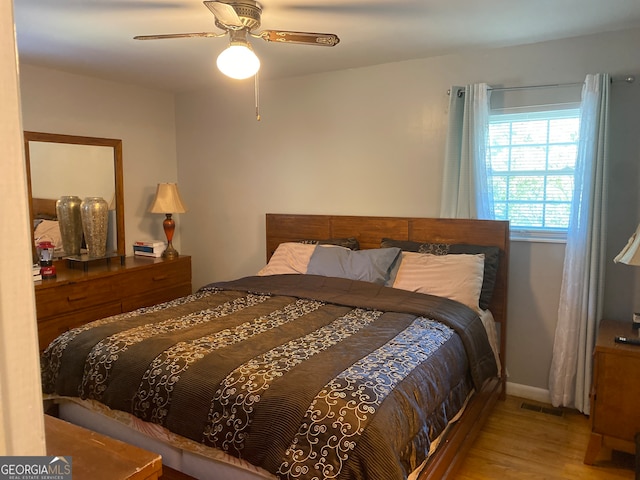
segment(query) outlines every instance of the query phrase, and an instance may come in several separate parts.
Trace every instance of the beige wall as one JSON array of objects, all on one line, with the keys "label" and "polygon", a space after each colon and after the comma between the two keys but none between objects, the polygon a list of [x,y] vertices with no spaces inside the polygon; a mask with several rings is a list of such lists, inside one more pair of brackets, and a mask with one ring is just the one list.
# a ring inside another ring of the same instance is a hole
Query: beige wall
[{"label": "beige wall", "polygon": [[[166,239],[162,227],[163,216],[146,213],[154,197],[157,183],[177,181],[174,98],[172,94],[28,65],[20,64],[20,79],[22,94],[22,111],[25,130],[41,132],[123,139],[123,152],[125,223],[126,246],[129,254],[133,252],[132,244],[135,240]],[[180,215],[176,215],[177,230],[174,239],[174,244],[180,252]]]},{"label": "beige wall", "polygon": [[[493,85],[527,85],[582,81],[587,73],[608,72],[612,74],[640,73],[639,30],[628,31],[539,44],[419,60],[261,83],[261,121],[257,123],[253,114],[253,82],[229,84],[222,93],[219,88],[177,95],[176,103],[179,177],[192,210],[183,218],[183,249],[194,256],[194,286],[253,273],[265,263],[264,214],[268,212],[438,216],[449,86],[483,81]],[[508,368],[513,386],[524,385],[530,395],[546,394],[565,245],[512,242]],[[618,107],[611,122],[618,127],[614,135],[611,179],[613,210],[622,213],[616,218],[610,217],[610,258],[626,241],[638,221],[638,191],[640,79],[633,85],[615,83],[611,102]],[[607,306],[610,315],[628,315],[633,308],[633,279],[630,266],[610,265],[610,277],[617,288],[608,291]]]}]

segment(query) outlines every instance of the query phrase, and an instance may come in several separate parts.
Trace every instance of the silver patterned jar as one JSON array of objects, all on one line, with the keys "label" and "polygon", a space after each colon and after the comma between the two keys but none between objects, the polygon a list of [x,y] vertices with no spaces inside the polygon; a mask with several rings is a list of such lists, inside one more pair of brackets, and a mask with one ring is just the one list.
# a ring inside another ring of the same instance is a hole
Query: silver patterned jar
[{"label": "silver patterned jar", "polygon": [[89,256],[93,258],[98,258],[106,256],[107,237],[108,225],[108,203],[101,197],[86,197],[81,204],[81,215],[84,234]]},{"label": "silver patterned jar", "polygon": [[83,231],[81,215],[81,204],[82,200],[77,196],[62,196],[56,202],[56,212],[61,235],[63,249],[66,255],[73,256],[80,255],[82,243],[82,239]]}]

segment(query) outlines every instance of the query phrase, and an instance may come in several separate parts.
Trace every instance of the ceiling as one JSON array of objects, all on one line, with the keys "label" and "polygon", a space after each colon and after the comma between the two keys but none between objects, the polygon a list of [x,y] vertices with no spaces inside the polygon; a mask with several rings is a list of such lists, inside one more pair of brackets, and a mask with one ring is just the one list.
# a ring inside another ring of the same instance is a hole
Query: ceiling
[{"label": "ceiling", "polygon": [[[508,46],[636,27],[640,27],[640,0],[431,0],[263,0],[262,29],[336,33],[342,42],[330,48],[303,45],[267,43],[260,39],[252,39],[252,44],[262,63],[261,78],[271,79],[353,68],[459,52],[478,48]],[[223,38],[189,38],[147,41],[132,40],[134,35],[218,31],[212,13],[198,0],[14,0],[14,13],[20,62],[177,92],[204,87],[226,79],[215,67],[215,58],[229,43]]]}]

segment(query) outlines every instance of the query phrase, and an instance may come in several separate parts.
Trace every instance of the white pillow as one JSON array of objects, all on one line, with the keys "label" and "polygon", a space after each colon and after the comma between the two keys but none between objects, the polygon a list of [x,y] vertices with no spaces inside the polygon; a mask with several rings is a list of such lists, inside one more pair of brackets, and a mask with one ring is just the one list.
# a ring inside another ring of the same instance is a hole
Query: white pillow
[{"label": "white pillow", "polygon": [[35,229],[34,236],[36,247],[39,241],[50,241],[54,246],[56,250],[62,249],[62,243],[61,234],[58,221],[50,220],[42,220]]},{"label": "white pillow", "polygon": [[270,259],[267,265],[260,270],[257,274],[259,276],[285,274],[305,274],[311,257],[316,247],[316,244],[307,244],[295,242],[286,242],[279,245]]},{"label": "white pillow", "polygon": [[443,255],[424,254],[412,252],[402,252],[402,259],[392,287],[396,288],[445,297],[462,303],[479,312],[478,303],[482,286],[484,270],[484,254],[473,255],[469,254]]}]

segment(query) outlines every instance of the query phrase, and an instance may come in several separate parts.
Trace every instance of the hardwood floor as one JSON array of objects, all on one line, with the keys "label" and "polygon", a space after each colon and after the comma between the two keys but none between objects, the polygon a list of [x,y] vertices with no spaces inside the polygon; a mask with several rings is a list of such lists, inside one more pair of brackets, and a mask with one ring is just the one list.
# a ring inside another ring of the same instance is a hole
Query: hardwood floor
[{"label": "hardwood floor", "polygon": [[[508,396],[504,402],[499,401],[459,471],[455,480],[480,480],[497,479],[530,480],[534,479],[557,480],[584,480],[597,479],[608,480],[635,479],[635,456],[619,452],[601,451],[594,466],[583,465],[583,460],[590,433],[589,419],[575,410],[563,409],[559,410],[536,402]],[[546,407],[547,413],[522,407],[523,402],[525,406]]]}]

